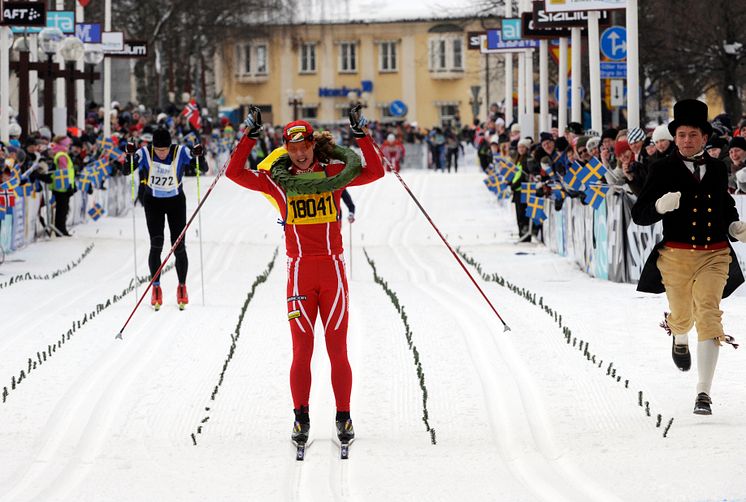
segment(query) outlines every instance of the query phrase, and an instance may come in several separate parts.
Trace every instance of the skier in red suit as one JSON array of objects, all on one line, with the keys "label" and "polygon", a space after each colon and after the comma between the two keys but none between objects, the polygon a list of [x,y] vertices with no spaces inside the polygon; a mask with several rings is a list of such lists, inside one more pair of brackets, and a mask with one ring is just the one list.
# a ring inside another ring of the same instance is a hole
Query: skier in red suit
[{"label": "skier in red suit", "polygon": [[[339,440],[347,443],[355,437],[350,416],[350,399],[352,375],[347,355],[348,294],[341,233],[340,206],[342,188],[318,194],[306,195],[287,192],[271,178],[269,171],[247,169],[247,160],[262,128],[259,108],[251,107],[246,122],[246,134],[239,142],[228,164],[226,176],[241,186],[267,194],[275,200],[283,219],[288,262],[287,297],[288,315],[293,345],[293,359],[290,371],[290,381],[295,416],[291,438],[298,445],[307,443],[310,424],[308,409],[311,380],[311,360],[314,342],[314,326],[317,315],[321,317],[325,332],[326,345],[331,365],[331,377],[337,408],[336,421]],[[292,175],[310,178],[323,178],[336,175],[345,168],[345,163],[329,158],[328,153],[333,145],[331,134],[314,132],[310,123],[299,120],[287,124],[283,130],[283,137],[290,161]],[[364,165],[361,173],[347,185],[352,186],[370,183],[384,176],[384,170],[372,140],[364,130],[367,121],[356,106],[350,113],[351,131],[363,153]]]},{"label": "skier in red suit", "polygon": [[[397,139],[394,134],[389,134],[381,147],[382,153],[396,172],[399,172],[401,164],[404,160],[405,152],[405,148],[401,141]],[[388,165],[386,169],[389,169]]]}]

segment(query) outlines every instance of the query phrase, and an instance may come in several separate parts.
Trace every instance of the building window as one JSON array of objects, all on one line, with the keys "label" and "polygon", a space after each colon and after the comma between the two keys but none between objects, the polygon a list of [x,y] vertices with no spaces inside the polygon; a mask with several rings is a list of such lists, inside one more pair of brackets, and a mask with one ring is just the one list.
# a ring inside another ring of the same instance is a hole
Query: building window
[{"label": "building window", "polygon": [[461,38],[452,39],[453,68],[454,69],[463,69],[463,61],[462,42]]},{"label": "building window", "polygon": [[305,106],[301,108],[301,117],[306,120],[311,119],[318,119],[318,105],[311,105],[309,106]]},{"label": "building window", "polygon": [[316,73],[316,44],[310,43],[305,43],[301,45],[300,54],[300,73]]},{"label": "building window", "polygon": [[356,43],[352,42],[342,42],[340,45],[340,63],[339,67],[341,72],[353,73],[357,71],[356,47]]},{"label": "building window", "polygon": [[429,50],[430,72],[459,72],[463,71],[463,41],[461,35],[441,34],[430,38]]},{"label": "building window", "polygon": [[265,76],[268,74],[268,44],[263,43],[252,43],[240,44],[236,46],[237,75],[242,77]]},{"label": "building window", "polygon": [[456,125],[459,114],[459,109],[458,105],[454,104],[442,104],[439,106],[440,112],[440,118],[441,126],[445,127],[449,125]]},{"label": "building window", "polygon": [[256,49],[256,74],[266,75],[268,73],[267,68],[267,45],[257,45],[255,51]]},{"label": "building window", "polygon": [[397,71],[397,46],[396,42],[382,42],[379,46],[379,67],[381,72],[390,72]]}]

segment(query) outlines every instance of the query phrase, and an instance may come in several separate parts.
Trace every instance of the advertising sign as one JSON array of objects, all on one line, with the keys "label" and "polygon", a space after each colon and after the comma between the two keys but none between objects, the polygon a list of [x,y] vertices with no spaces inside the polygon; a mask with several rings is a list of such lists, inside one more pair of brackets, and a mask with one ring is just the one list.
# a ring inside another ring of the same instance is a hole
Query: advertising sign
[{"label": "advertising sign", "polygon": [[8,2],[2,3],[2,21],[0,25],[7,26],[16,26],[20,27],[35,26],[42,27],[46,26],[46,9],[44,3]]},{"label": "advertising sign", "polygon": [[[588,15],[587,11],[563,12],[551,12],[546,9],[544,1],[533,2],[533,17],[535,28],[554,27],[582,27],[587,28]],[[600,25],[609,24],[610,20],[608,11],[601,11],[599,21]]]},{"label": "advertising sign", "polygon": [[593,10],[616,9],[625,9],[627,6],[627,0],[546,0],[545,8],[547,12],[561,12],[584,11]]}]

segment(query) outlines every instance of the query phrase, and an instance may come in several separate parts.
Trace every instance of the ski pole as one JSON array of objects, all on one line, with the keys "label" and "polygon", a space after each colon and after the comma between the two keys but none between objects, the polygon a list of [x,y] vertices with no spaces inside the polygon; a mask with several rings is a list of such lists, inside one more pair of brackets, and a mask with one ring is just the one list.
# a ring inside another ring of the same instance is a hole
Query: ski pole
[{"label": "ski pole", "polygon": [[[202,299],[203,306],[205,305],[204,282],[204,271],[203,256],[202,235],[201,212],[198,217],[199,234],[200,252],[200,269],[201,277]],[[200,201],[200,167],[199,156],[196,157],[197,179],[197,194],[198,204]]]},{"label": "ski pole", "polygon": [[230,155],[229,158],[218,172],[214,180],[206,192],[205,197],[201,200],[193,213],[187,222],[184,228],[155,273],[148,284],[143,294],[139,299],[136,305],[129,315],[124,324],[115,338],[119,339],[123,339],[123,332],[136,311],[152,286],[155,278],[158,277],[167,262],[183,239],[190,225],[207,199],[224,172],[230,160]]},{"label": "ski pole", "polygon": [[351,281],[352,277],[352,256],[353,252],[352,245],[352,222],[349,222],[349,278]]},{"label": "ski pole", "polygon": [[139,294],[139,289],[137,277],[137,255],[136,232],[136,221],[135,216],[136,200],[135,187],[134,164],[134,155],[130,155],[130,167],[132,200],[133,204],[132,211],[133,237],[134,270],[136,299]]},{"label": "ski pole", "polygon": [[394,170],[392,165],[383,154],[379,146],[374,141],[373,143],[376,149],[383,160],[394,174],[405,189],[446,246],[464,271],[498,318],[504,326],[504,331],[510,331],[509,327],[500,315],[487,296],[466,267],[461,259],[442,234],[419,201],[402,178],[399,173]]}]

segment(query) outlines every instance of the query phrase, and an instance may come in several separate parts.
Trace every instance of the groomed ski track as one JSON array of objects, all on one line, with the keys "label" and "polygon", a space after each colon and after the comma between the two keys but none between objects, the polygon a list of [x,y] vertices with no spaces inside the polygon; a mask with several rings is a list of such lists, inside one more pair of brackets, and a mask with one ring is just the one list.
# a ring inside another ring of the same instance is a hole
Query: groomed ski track
[{"label": "groomed ski track", "polygon": [[[654,485],[672,460],[713,431],[689,416],[688,381],[666,372],[658,382],[636,365],[664,366],[662,357],[627,355],[618,336],[627,336],[623,312],[609,312],[608,339],[598,327],[609,299],[625,297],[623,310],[635,306],[651,325],[662,302],[636,299],[633,287],[588,279],[568,261],[534,245],[514,245],[513,206],[500,206],[482,185],[477,168],[468,165],[466,173],[403,172],[404,178],[454,247],[461,246],[486,268],[546,296],[598,353],[624,371],[634,389],[626,389],[567,345],[557,324],[541,310],[497,284],[477,279],[512,329],[507,333],[394,177],[350,191],[358,208],[353,234],[348,347],[353,373],[352,415],[358,438],[343,462],[334,438],[334,404],[321,325],[317,323],[311,404],[311,444],[303,462],[296,462],[289,436],[292,420],[288,373],[292,350],[286,320],[284,247],[275,209],[262,197],[221,179],[202,214],[206,306],[202,306],[197,220],[188,233],[190,306],[180,313],[175,303],[176,275],[172,269],[163,276],[165,306],[156,314],[145,301],[120,340],[113,339],[135,303],[134,291],[87,322],[43,364],[32,370],[0,406],[0,501],[176,500],[407,501],[412,500],[609,501],[666,499],[668,482]],[[25,262],[2,265],[0,273],[43,272],[65,266],[93,241],[96,245],[80,266],[52,280],[23,282],[0,291],[6,315],[0,338],[0,386],[10,386],[11,377],[97,304],[124,290],[133,274],[130,215],[77,227],[74,239],[40,242],[17,254]],[[423,422],[423,395],[401,318],[383,289],[375,283],[363,247],[406,311],[428,391],[427,409],[437,442],[434,446]],[[255,279],[265,270],[277,246],[281,249],[266,282],[258,285],[246,311],[235,350],[214,397],[243,304]],[[737,494],[744,484],[737,475],[743,463],[723,467],[730,481],[702,486],[688,500],[706,500],[707,494]],[[638,388],[657,412],[676,417],[675,443],[636,405]],[[142,208],[137,207],[138,273],[145,276],[148,244]],[[729,406],[717,402],[718,422],[734,428],[742,400]],[[587,318],[571,300],[580,288],[576,282],[597,292],[583,297],[595,313]],[[723,357],[721,371],[744,375],[736,359]],[[185,181],[190,212],[196,205],[195,179]],[[707,464],[695,459],[686,474]],[[634,480],[650,488],[642,496]],[[656,338],[665,355],[666,337]],[[346,222],[343,231],[347,250],[349,233]]]}]

